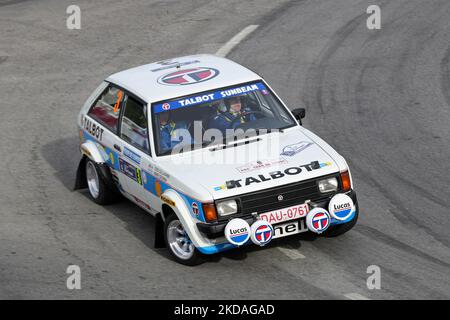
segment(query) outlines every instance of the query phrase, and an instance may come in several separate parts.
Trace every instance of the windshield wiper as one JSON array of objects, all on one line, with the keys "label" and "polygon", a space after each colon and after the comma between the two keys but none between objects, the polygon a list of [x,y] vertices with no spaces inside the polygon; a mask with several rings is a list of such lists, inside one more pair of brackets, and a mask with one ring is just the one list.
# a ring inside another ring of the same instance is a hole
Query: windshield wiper
[{"label": "windshield wiper", "polygon": [[[201,146],[201,149],[208,147],[210,151],[215,151],[225,149],[229,147],[235,147],[240,145],[247,144],[254,142],[262,140],[259,138],[251,140],[253,138],[257,137],[262,134],[261,129],[256,129],[254,134],[248,136],[244,134],[238,135],[231,135],[225,136],[221,142],[217,141],[206,141],[202,143],[195,143],[191,145],[192,149],[190,151],[198,150],[198,146]],[[280,132],[278,133],[283,133],[285,129],[266,130],[263,134],[270,134]],[[166,151],[159,154],[159,156],[164,156],[170,154],[172,151],[172,149]],[[179,152],[184,152],[181,148]],[[231,136],[234,139],[230,139]]]},{"label": "windshield wiper", "polygon": [[[235,147],[243,145],[248,144],[255,142],[261,141],[261,138],[255,138],[257,139],[249,140],[251,139],[245,140],[234,140],[227,143],[219,144],[208,150],[213,151],[222,150],[231,147]],[[254,137],[250,137],[248,138],[252,138]]]}]

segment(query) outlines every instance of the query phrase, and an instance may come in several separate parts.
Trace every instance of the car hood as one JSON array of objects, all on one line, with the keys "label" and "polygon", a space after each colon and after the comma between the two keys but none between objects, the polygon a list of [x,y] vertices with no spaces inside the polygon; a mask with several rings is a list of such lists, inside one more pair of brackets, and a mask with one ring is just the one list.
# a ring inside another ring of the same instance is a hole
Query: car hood
[{"label": "car hood", "polygon": [[207,191],[212,199],[219,199],[309,179],[333,173],[339,172],[339,166],[330,154],[329,150],[335,151],[320,138],[314,139],[314,134],[308,135],[309,131],[299,127],[295,127],[282,132],[271,133],[239,141],[234,145],[228,144],[226,148],[208,148],[166,157],[160,159],[159,163],[164,170],[169,172],[176,181],[183,182],[183,189],[193,189],[197,193]]}]

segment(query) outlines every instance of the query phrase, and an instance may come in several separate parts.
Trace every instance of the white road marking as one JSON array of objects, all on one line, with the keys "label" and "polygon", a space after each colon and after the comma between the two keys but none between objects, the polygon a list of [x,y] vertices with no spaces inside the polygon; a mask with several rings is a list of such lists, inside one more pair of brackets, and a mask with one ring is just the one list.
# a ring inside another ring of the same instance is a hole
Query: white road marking
[{"label": "white road marking", "polygon": [[281,252],[293,260],[302,259],[306,258],[306,257],[296,250],[294,249],[285,248],[281,247],[277,247]]},{"label": "white road marking", "polygon": [[349,299],[354,300],[370,300],[370,299],[364,296],[357,293],[350,293],[343,295]]},{"label": "white road marking", "polygon": [[216,55],[221,57],[225,57],[230,53],[232,49],[248,36],[251,33],[259,27],[259,25],[249,25],[242,30],[232,38],[219,49],[216,53]]}]

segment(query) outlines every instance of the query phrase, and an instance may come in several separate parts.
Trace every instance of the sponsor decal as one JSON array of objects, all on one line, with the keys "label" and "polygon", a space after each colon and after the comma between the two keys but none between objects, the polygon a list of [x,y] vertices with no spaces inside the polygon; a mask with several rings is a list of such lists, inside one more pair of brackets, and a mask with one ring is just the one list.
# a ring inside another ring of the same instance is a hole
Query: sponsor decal
[{"label": "sponsor decal", "polygon": [[95,144],[103,160],[104,159],[106,162],[109,158],[109,156],[107,152],[106,153],[106,148],[104,146],[97,142],[95,142]]},{"label": "sponsor decal", "polygon": [[132,151],[126,147],[124,147],[123,153],[125,157],[129,158],[129,159],[138,164],[140,164],[141,160],[141,159],[140,155],[137,154]]},{"label": "sponsor decal", "polygon": [[274,171],[267,174],[260,174],[256,176],[250,176],[243,179],[232,180],[226,181],[225,185],[227,189],[238,188],[244,186],[248,186],[254,183],[259,183],[273,180],[281,178],[288,176],[300,174],[303,170],[310,171],[316,170],[331,164],[332,163],[320,163],[317,161],[313,161],[313,162],[295,167],[291,167],[283,170],[284,171]]},{"label": "sponsor decal", "polygon": [[151,209],[151,207],[143,201],[138,198],[134,196],[132,197],[135,199],[136,203],[145,208],[149,210]]},{"label": "sponsor decal", "polygon": [[115,161],[114,160],[114,156],[112,152],[109,153],[109,158],[111,162],[111,164],[114,168]]},{"label": "sponsor decal", "polygon": [[273,239],[292,235],[308,231],[307,227],[305,225],[305,219],[300,219],[302,220],[297,220],[282,224],[278,224],[273,226],[274,228],[274,232]]},{"label": "sponsor decal", "polygon": [[163,202],[171,206],[176,206],[174,201],[164,195],[161,195],[160,198]]},{"label": "sponsor decal", "polygon": [[324,163],[320,163],[320,167],[322,167],[320,168],[332,165],[332,163],[330,162],[326,162]]},{"label": "sponsor decal", "polygon": [[169,73],[158,78],[157,83],[165,85],[188,85],[206,81],[215,78],[220,73],[217,69],[205,67],[195,67],[197,68],[192,68],[173,72]]},{"label": "sponsor decal", "polygon": [[193,214],[194,213],[197,217],[199,214],[199,208],[197,203],[195,202],[193,202],[191,206]]},{"label": "sponsor decal", "polygon": [[292,156],[302,151],[312,145],[313,143],[308,142],[304,141],[302,141],[295,144],[292,144],[284,147],[282,151],[281,155],[288,156]]},{"label": "sponsor decal", "polygon": [[196,63],[198,63],[201,61],[196,60],[184,62],[179,62],[175,61],[165,60],[166,61],[161,61],[156,63],[162,65],[162,67],[150,70],[153,72],[156,72],[166,70],[177,67],[179,68],[180,67]]},{"label": "sponsor decal", "polygon": [[87,131],[90,135],[97,139],[97,140],[102,141],[102,140],[104,129],[86,117],[84,116],[82,116],[82,125],[83,129]]},{"label": "sponsor decal", "polygon": [[332,217],[338,220],[343,221],[348,219],[353,213],[355,208],[352,200],[348,195],[344,194],[336,194],[330,201],[328,209]]},{"label": "sponsor decal", "polygon": [[228,241],[233,244],[239,246],[245,244],[249,240],[250,236],[250,226],[245,220],[238,218],[229,221],[225,228],[225,236]]},{"label": "sponsor decal", "polygon": [[121,158],[119,158],[119,165],[120,171],[133,180],[142,185],[142,182],[141,173],[140,169],[134,166]]},{"label": "sponsor decal", "polygon": [[285,164],[289,163],[286,159],[280,158],[279,159],[267,160],[260,160],[235,168],[241,173],[245,173],[257,170],[268,168],[274,166]]},{"label": "sponsor decal", "polygon": [[261,83],[256,83],[243,86],[239,86],[224,90],[216,91],[210,93],[192,96],[171,101],[154,104],[153,109],[153,113],[160,113],[170,109],[171,110],[182,108],[189,107],[200,104],[214,101],[229,97],[241,95],[248,92],[256,91],[260,90],[264,90],[267,88]]},{"label": "sponsor decal", "polygon": [[143,184],[146,185],[148,181],[147,177],[147,173],[145,171],[141,171],[143,172],[142,177]]},{"label": "sponsor decal", "polygon": [[213,187],[214,191],[226,190],[226,188],[227,190],[226,185],[222,185],[223,186],[214,187],[214,189]]},{"label": "sponsor decal", "polygon": [[314,232],[319,234],[323,232],[329,227],[330,223],[331,220],[330,215],[326,209],[317,207],[313,209],[307,214],[306,221],[307,226],[310,231]]},{"label": "sponsor decal", "polygon": [[257,220],[256,222],[252,224],[251,229],[251,239],[254,244],[262,246],[266,245],[268,243],[272,240],[274,232],[273,228],[271,224],[263,220]]},{"label": "sponsor decal", "polygon": [[167,182],[170,177],[170,175],[166,172],[160,168],[152,164],[148,164],[148,168],[150,172],[150,174],[154,176],[156,178],[164,182]]}]

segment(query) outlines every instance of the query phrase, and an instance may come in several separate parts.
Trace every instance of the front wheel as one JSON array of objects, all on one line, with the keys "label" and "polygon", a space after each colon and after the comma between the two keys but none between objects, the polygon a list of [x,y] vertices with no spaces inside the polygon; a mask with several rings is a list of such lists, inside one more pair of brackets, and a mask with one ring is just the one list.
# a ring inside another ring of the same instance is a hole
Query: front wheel
[{"label": "front wheel", "polygon": [[176,215],[173,213],[166,218],[164,225],[164,235],[166,246],[171,254],[175,259],[179,263],[190,266],[194,266],[199,264],[203,261],[201,253],[197,250],[187,234],[181,222]]}]

